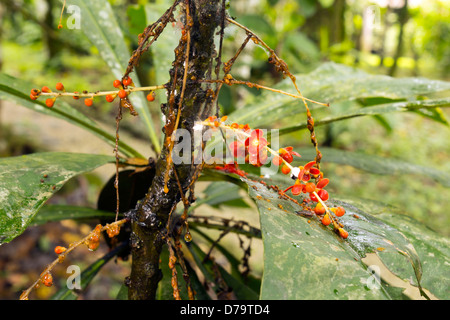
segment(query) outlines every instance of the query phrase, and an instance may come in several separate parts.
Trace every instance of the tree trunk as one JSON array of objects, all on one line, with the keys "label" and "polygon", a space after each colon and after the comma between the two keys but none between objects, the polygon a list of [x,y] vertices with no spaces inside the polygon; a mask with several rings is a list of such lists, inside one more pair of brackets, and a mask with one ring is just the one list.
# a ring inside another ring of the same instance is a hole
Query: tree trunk
[{"label": "tree trunk", "polygon": [[403,7],[399,9],[398,18],[399,16],[399,26],[400,30],[399,31],[398,42],[393,64],[389,71],[389,75],[392,76],[394,75],[397,69],[397,63],[400,56],[402,55],[403,51],[403,45],[404,27],[409,18],[408,13],[408,0],[403,0],[405,1]]},{"label": "tree trunk", "polygon": [[[193,178],[196,167],[190,164],[168,165],[170,149],[170,138],[174,130],[174,124],[177,113],[181,111],[178,128],[189,130],[193,138],[193,128],[195,121],[203,119],[213,113],[213,101],[205,88],[198,82],[194,80],[211,79],[211,67],[215,57],[214,36],[216,27],[220,26],[220,18],[221,0],[193,0],[184,2],[189,4],[189,13],[192,19],[190,31],[190,40],[182,37],[175,51],[174,67],[170,71],[170,80],[168,84],[168,103],[160,106],[166,118],[166,125],[163,130],[165,134],[165,143],[159,158],[156,163],[156,175],[146,196],[137,206],[132,216],[132,232],[131,236],[132,258],[132,270],[127,284],[129,288],[129,299],[154,299],[158,284],[162,276],[159,266],[160,254],[168,236],[166,228],[171,210],[181,199],[180,189],[175,178],[174,170],[176,170],[184,194]],[[183,80],[185,71],[185,53],[189,42],[189,58],[187,80],[185,84],[184,96],[182,97]],[[167,184],[168,190],[164,190],[166,173],[169,178]],[[181,7],[181,13],[186,7]]]}]

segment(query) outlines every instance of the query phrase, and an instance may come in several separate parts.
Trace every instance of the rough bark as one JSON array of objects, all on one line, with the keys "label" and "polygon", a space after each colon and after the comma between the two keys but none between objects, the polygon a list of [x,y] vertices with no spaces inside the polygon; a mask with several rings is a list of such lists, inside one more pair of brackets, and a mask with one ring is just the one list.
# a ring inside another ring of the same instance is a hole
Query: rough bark
[{"label": "rough bark", "polygon": [[[162,151],[156,163],[156,173],[151,186],[145,198],[142,202],[138,204],[132,215],[132,233],[131,237],[132,255],[132,270],[127,284],[129,288],[129,299],[154,299],[158,283],[162,277],[159,267],[159,259],[167,235],[166,228],[171,210],[181,199],[180,190],[172,170],[176,170],[184,193],[192,181],[195,169],[191,164],[172,165],[168,166],[169,153],[171,148],[168,142],[173,131],[173,122],[177,115],[178,109],[181,113],[178,128],[182,128],[190,131],[192,137],[194,122],[209,115],[213,112],[210,90],[194,80],[211,79],[211,67],[215,56],[214,37],[216,28],[220,25],[220,0],[191,0],[189,6],[189,12],[192,19],[192,25],[190,29],[190,41],[186,41],[186,37],[180,39],[179,45],[175,50],[175,58],[170,74],[171,78],[168,84],[168,102],[161,107],[162,111],[166,117],[166,125],[163,130],[166,138]],[[188,42],[190,44],[189,53],[189,68],[184,96],[180,105],[183,82],[185,54]],[[169,170],[168,193],[164,190],[166,171]]]}]

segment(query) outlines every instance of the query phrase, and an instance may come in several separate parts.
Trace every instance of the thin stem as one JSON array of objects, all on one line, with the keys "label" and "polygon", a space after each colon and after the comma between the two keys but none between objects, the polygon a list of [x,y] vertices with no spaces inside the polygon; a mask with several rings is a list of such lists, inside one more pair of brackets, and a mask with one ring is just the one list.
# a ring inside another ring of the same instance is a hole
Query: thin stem
[{"label": "thin stem", "polygon": [[[90,97],[88,98],[99,96],[103,96],[117,94],[121,90],[116,90],[114,91],[108,91],[86,92],[80,92],[82,93],[74,92],[41,92],[40,95],[43,96],[47,96],[58,97],[62,96],[83,97]],[[123,89],[128,93],[142,91],[152,91],[160,89],[166,89],[165,85],[158,85],[156,86],[138,87]]]},{"label": "thin stem", "polygon": [[[66,251],[58,255],[58,258],[48,265],[42,273],[40,277],[27,289],[20,295],[20,300],[28,300],[29,293],[42,281],[41,279],[42,275],[49,273],[53,269],[55,265],[63,261],[68,254],[76,248],[87,241],[94,231],[91,231],[88,235],[81,239],[69,245]],[[113,225],[119,226],[127,222],[127,219],[122,219],[106,225],[102,227],[100,231],[105,231],[108,227],[115,226]]]}]

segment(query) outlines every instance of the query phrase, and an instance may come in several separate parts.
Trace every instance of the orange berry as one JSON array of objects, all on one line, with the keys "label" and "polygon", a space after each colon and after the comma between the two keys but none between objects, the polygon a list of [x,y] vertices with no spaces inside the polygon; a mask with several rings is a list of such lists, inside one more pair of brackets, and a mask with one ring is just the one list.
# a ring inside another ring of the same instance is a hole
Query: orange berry
[{"label": "orange berry", "polygon": [[215,127],[219,127],[220,126],[220,122],[216,120],[215,122],[214,120],[214,125]]},{"label": "orange berry", "polygon": [[36,96],[38,96],[40,94],[40,90],[38,89],[33,88],[31,91],[31,95]]},{"label": "orange berry", "polygon": [[112,102],[113,102],[116,96],[117,95],[106,95],[105,100],[106,98],[106,101],[111,103]]},{"label": "orange berry", "polygon": [[[77,100],[81,97],[78,96],[73,96],[73,99]],[[75,91],[74,94],[78,94],[80,92]]]},{"label": "orange berry", "polygon": [[348,233],[345,229],[341,228],[339,228],[338,231],[340,236],[344,239],[346,239],[348,237]]},{"label": "orange berry", "polygon": [[132,80],[131,78],[127,76],[127,78],[126,76],[123,80],[123,85],[126,86],[130,86],[128,85],[132,84]]},{"label": "orange berry", "polygon": [[286,162],[291,163],[293,160],[293,155],[292,157],[291,153],[287,152],[285,152],[281,154],[281,156]]},{"label": "orange berry", "polygon": [[58,82],[55,87],[56,87],[57,90],[62,91],[64,90],[64,85],[60,82]]},{"label": "orange berry", "polygon": [[37,100],[38,96],[31,94],[30,95],[30,99],[33,100]]},{"label": "orange berry", "polygon": [[91,107],[93,104],[93,100],[90,98],[86,98],[84,101],[85,105],[89,107]]},{"label": "orange berry", "polygon": [[238,129],[239,127],[240,126],[236,123],[232,123],[230,127],[234,129]]},{"label": "orange berry", "polygon": [[46,106],[50,108],[53,107],[54,103],[56,99],[54,98],[47,98],[45,104],[46,102]]},{"label": "orange berry", "polygon": [[328,226],[331,222],[331,220],[329,216],[328,215],[327,213],[322,219],[321,221],[323,225]]},{"label": "orange berry", "polygon": [[279,165],[283,164],[283,161],[281,157],[279,156],[274,156],[273,160],[272,158],[272,163],[277,166],[281,166]]},{"label": "orange berry", "polygon": [[147,100],[151,102],[155,100],[155,96],[153,92],[150,92],[147,96]]},{"label": "orange berry", "polygon": [[120,80],[116,80],[118,79],[114,80],[113,85],[114,87],[118,88],[122,86],[122,82],[121,84]]},{"label": "orange berry", "polygon": [[337,217],[340,217],[344,215],[345,213],[345,209],[342,207],[338,207],[336,208],[335,208],[334,212]]},{"label": "orange berry", "polygon": [[221,122],[225,122],[227,120],[228,116],[223,116],[220,120]]},{"label": "orange berry", "polygon": [[283,165],[281,169],[282,173],[288,175],[291,170],[287,165]]},{"label": "orange berry", "polygon": [[307,182],[304,188],[305,192],[310,193],[314,192],[316,188],[315,184],[311,182],[308,183]]},{"label": "orange berry", "polygon": [[43,280],[43,284],[48,287],[51,287],[53,283],[53,279],[51,274],[49,273],[48,273],[44,275]]},{"label": "orange berry", "polygon": [[127,94],[128,95],[126,91],[122,89],[122,91],[121,89],[118,93],[118,96],[122,99],[126,98]]},{"label": "orange berry", "polygon": [[326,211],[322,204],[319,202],[319,204],[318,202],[315,208],[314,211],[317,215],[323,215]]},{"label": "orange berry", "polygon": [[51,91],[47,86],[43,86],[41,90],[41,91],[46,93],[50,93]]},{"label": "orange berry", "polygon": [[54,250],[56,254],[60,254],[66,251],[67,249],[64,247],[60,246],[56,246]]}]

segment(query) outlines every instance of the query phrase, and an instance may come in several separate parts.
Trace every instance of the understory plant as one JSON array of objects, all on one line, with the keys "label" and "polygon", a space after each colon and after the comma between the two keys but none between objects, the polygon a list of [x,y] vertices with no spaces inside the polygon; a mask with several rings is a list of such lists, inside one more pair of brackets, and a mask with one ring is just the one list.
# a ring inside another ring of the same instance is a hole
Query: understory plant
[{"label": "understory plant", "polygon": [[[428,98],[432,94],[450,89],[450,83],[419,78],[395,78],[371,74],[339,64],[325,63],[309,74],[293,75],[282,58],[253,31],[229,15],[226,0],[176,0],[166,7],[149,3],[146,9],[148,24],[139,34],[137,48],[130,53],[114,11],[108,1],[67,0],[63,5],[75,5],[82,11],[81,28],[111,70],[111,88],[86,90],[66,88],[62,82],[51,84],[30,83],[4,74],[0,74],[0,98],[72,123],[109,143],[114,155],[50,152],[0,159],[0,243],[4,246],[33,225],[66,219],[90,219],[98,224],[80,241],[55,247],[55,261],[44,267],[39,278],[22,291],[20,299],[28,299],[36,287],[54,285],[53,267],[64,262],[66,256],[83,245],[95,252],[101,240],[107,242],[111,252],[80,274],[83,291],[101,268],[113,258],[131,259],[131,270],[124,282],[118,298],[135,299],[447,299],[448,293],[449,241],[395,208],[368,200],[342,198],[328,191],[334,180],[320,165],[328,161],[386,174],[410,173],[428,176],[448,187],[449,174],[435,169],[395,160],[321,147],[315,128],[358,117],[385,115],[394,112],[414,112],[446,125],[441,108],[450,105],[450,97]],[[45,204],[68,180],[108,163],[115,163],[115,172],[99,194],[98,208]],[[250,45],[261,47],[267,54],[267,61],[284,79],[273,87],[240,79],[233,75],[233,65]],[[120,137],[120,122],[125,117],[138,117],[142,122],[152,152],[143,155]],[[218,97],[224,88],[257,88],[260,92],[247,101],[244,106],[228,114],[222,114]],[[115,134],[111,135],[77,109],[85,107],[94,108],[104,98],[116,111]],[[240,218],[242,191],[248,193],[259,213],[259,226],[252,225]],[[145,59],[152,59],[158,70],[155,85],[141,86],[136,70]],[[312,146],[302,149],[283,144],[284,136],[302,130],[307,132]],[[261,238],[263,246],[263,274],[255,274],[248,263],[255,243]],[[239,46],[232,56],[224,56],[224,39],[229,28],[236,30]],[[217,214],[208,216],[196,214],[200,207],[218,206],[220,210],[233,210],[234,219]],[[54,299],[76,299],[78,291],[63,286],[55,295]],[[359,107],[332,112],[333,104],[352,102]],[[220,242],[225,236],[238,238],[239,247],[225,246]],[[202,196],[194,192],[198,181],[209,183]],[[160,102],[160,115],[151,114],[149,106]],[[167,44],[175,44],[168,51]]]}]

